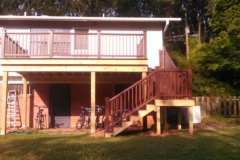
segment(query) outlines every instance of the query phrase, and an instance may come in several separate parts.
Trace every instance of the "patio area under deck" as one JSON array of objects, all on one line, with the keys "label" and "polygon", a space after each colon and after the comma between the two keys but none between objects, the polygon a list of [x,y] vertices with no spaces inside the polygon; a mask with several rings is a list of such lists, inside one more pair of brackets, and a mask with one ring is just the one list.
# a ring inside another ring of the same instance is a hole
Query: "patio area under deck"
[{"label": "patio area under deck", "polygon": [[[111,80],[121,80],[124,81],[124,78],[120,78],[116,79],[116,75],[120,76],[132,76],[137,78],[135,74],[139,74],[141,79],[142,73],[146,73],[148,70],[147,60],[128,60],[124,59],[120,60],[100,59],[56,59],[52,58],[48,59],[30,59],[24,58],[18,59],[9,59],[0,59],[1,67],[1,72],[3,72],[2,83],[2,97],[0,127],[0,135],[6,135],[6,114],[8,83],[8,72],[17,72],[23,76],[23,101],[22,124],[22,128],[27,127],[26,123],[27,93],[27,83],[81,83],[81,81],[87,82],[88,81],[91,85],[91,106],[92,110],[91,115],[93,120],[95,117],[95,105],[96,81],[100,81],[102,84],[107,78],[105,77],[115,77]],[[95,132],[95,128],[94,124],[91,124],[91,133]],[[133,83],[137,80],[133,79]]]}]

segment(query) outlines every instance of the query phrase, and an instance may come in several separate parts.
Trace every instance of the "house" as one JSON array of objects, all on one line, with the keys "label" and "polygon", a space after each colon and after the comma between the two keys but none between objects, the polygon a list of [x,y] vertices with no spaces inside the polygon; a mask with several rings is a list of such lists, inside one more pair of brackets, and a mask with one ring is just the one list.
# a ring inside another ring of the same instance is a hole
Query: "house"
[{"label": "house", "polygon": [[[44,16],[0,16],[0,27],[2,27],[1,38],[1,57],[0,62],[1,66],[0,70],[2,81],[1,85],[0,124],[0,134],[4,136],[7,127],[12,125],[23,127],[34,127],[35,120],[39,107],[44,106],[45,123],[45,127],[54,127],[57,125],[63,127],[75,127],[78,118],[80,113],[80,106],[91,108],[91,119],[95,119],[95,115],[96,105],[105,106],[106,125],[105,130],[106,136],[112,135],[116,135],[130,125],[132,121],[143,117],[144,126],[146,126],[146,116],[151,112],[155,111],[157,119],[157,133],[161,134],[161,120],[163,120],[164,111],[163,107],[170,106],[188,106],[190,109],[189,127],[192,134],[191,108],[195,105],[192,99],[191,83],[191,68],[184,70],[180,70],[170,63],[170,57],[164,56],[163,41],[163,35],[168,27],[169,23],[176,23],[182,19],[178,18],[137,18],[105,17],[66,17]],[[12,123],[8,116],[9,98],[9,91],[16,91],[17,97],[15,106],[19,108],[18,115],[19,118]],[[114,116],[126,111],[129,111],[123,116],[119,116],[114,121]],[[94,121],[91,121],[91,132],[95,132]]]}]

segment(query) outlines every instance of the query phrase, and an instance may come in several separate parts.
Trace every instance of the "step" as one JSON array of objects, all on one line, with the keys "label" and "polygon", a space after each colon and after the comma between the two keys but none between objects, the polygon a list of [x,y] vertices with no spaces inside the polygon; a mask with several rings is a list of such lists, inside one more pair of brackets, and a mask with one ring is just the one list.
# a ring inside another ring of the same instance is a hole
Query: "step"
[{"label": "step", "polygon": [[104,135],[105,138],[109,138],[113,136],[113,132],[105,132]]},{"label": "step", "polygon": [[157,107],[154,105],[151,104],[147,105],[147,106],[145,110],[138,110],[138,115],[132,115],[130,116],[130,120],[128,121],[122,121],[122,125],[120,126],[114,126],[113,131],[113,136],[115,136],[119,134],[121,132],[133,124],[133,121],[136,121],[145,116],[149,113],[153,111],[156,111]]}]

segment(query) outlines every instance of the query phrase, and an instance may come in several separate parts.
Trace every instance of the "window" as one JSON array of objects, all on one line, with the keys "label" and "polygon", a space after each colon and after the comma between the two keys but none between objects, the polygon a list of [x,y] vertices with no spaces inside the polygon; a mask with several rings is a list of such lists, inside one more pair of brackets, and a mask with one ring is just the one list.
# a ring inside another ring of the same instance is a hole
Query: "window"
[{"label": "window", "polygon": [[[16,90],[17,91],[17,95],[19,95],[23,94],[23,84],[9,84],[8,86],[8,90]],[[31,86],[26,87],[28,88],[27,93],[28,94],[32,94],[31,87]]]},{"label": "window", "polygon": [[88,30],[86,29],[75,29],[75,34],[76,32],[74,43],[75,41],[74,45],[74,49],[77,50],[88,50],[88,37],[89,39],[88,34]]},{"label": "window", "polygon": [[[39,28],[32,28],[30,32],[34,34],[31,34],[31,53],[34,55],[49,55],[48,50],[50,44],[49,43],[49,29]],[[70,29],[54,29],[53,40],[53,55],[66,55],[70,54],[70,34],[68,34],[70,31]]]},{"label": "window", "polygon": [[54,29],[53,46],[53,54],[56,55],[70,55],[70,50],[71,52],[70,45],[70,29]]},{"label": "window", "polygon": [[48,34],[38,34],[41,33],[48,33],[48,29],[40,28],[32,28],[30,32],[35,34],[31,34],[31,46],[30,50],[32,55],[48,55]]}]

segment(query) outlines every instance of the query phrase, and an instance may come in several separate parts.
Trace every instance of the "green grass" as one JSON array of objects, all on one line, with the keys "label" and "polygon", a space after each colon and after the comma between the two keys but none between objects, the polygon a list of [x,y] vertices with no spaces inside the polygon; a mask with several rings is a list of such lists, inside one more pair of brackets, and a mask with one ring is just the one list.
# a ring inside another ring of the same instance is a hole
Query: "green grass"
[{"label": "green grass", "polygon": [[238,124],[240,123],[240,119],[239,117],[233,118],[225,118],[224,116],[217,114],[204,118],[204,120],[202,121],[207,122],[215,122],[225,124],[233,124],[237,123]]},{"label": "green grass", "polygon": [[20,159],[25,160],[29,159],[32,160],[65,160],[69,159],[90,160],[166,160],[182,160],[205,160],[203,159],[212,160],[228,160],[239,159],[240,155],[240,126],[211,131],[196,131],[193,136],[188,135],[186,131],[179,132],[175,135],[165,136],[139,136],[138,134],[121,136],[108,138],[98,138],[87,135],[70,135],[35,133],[29,134],[21,134],[0,136],[0,159],[11,159],[16,160]]}]

